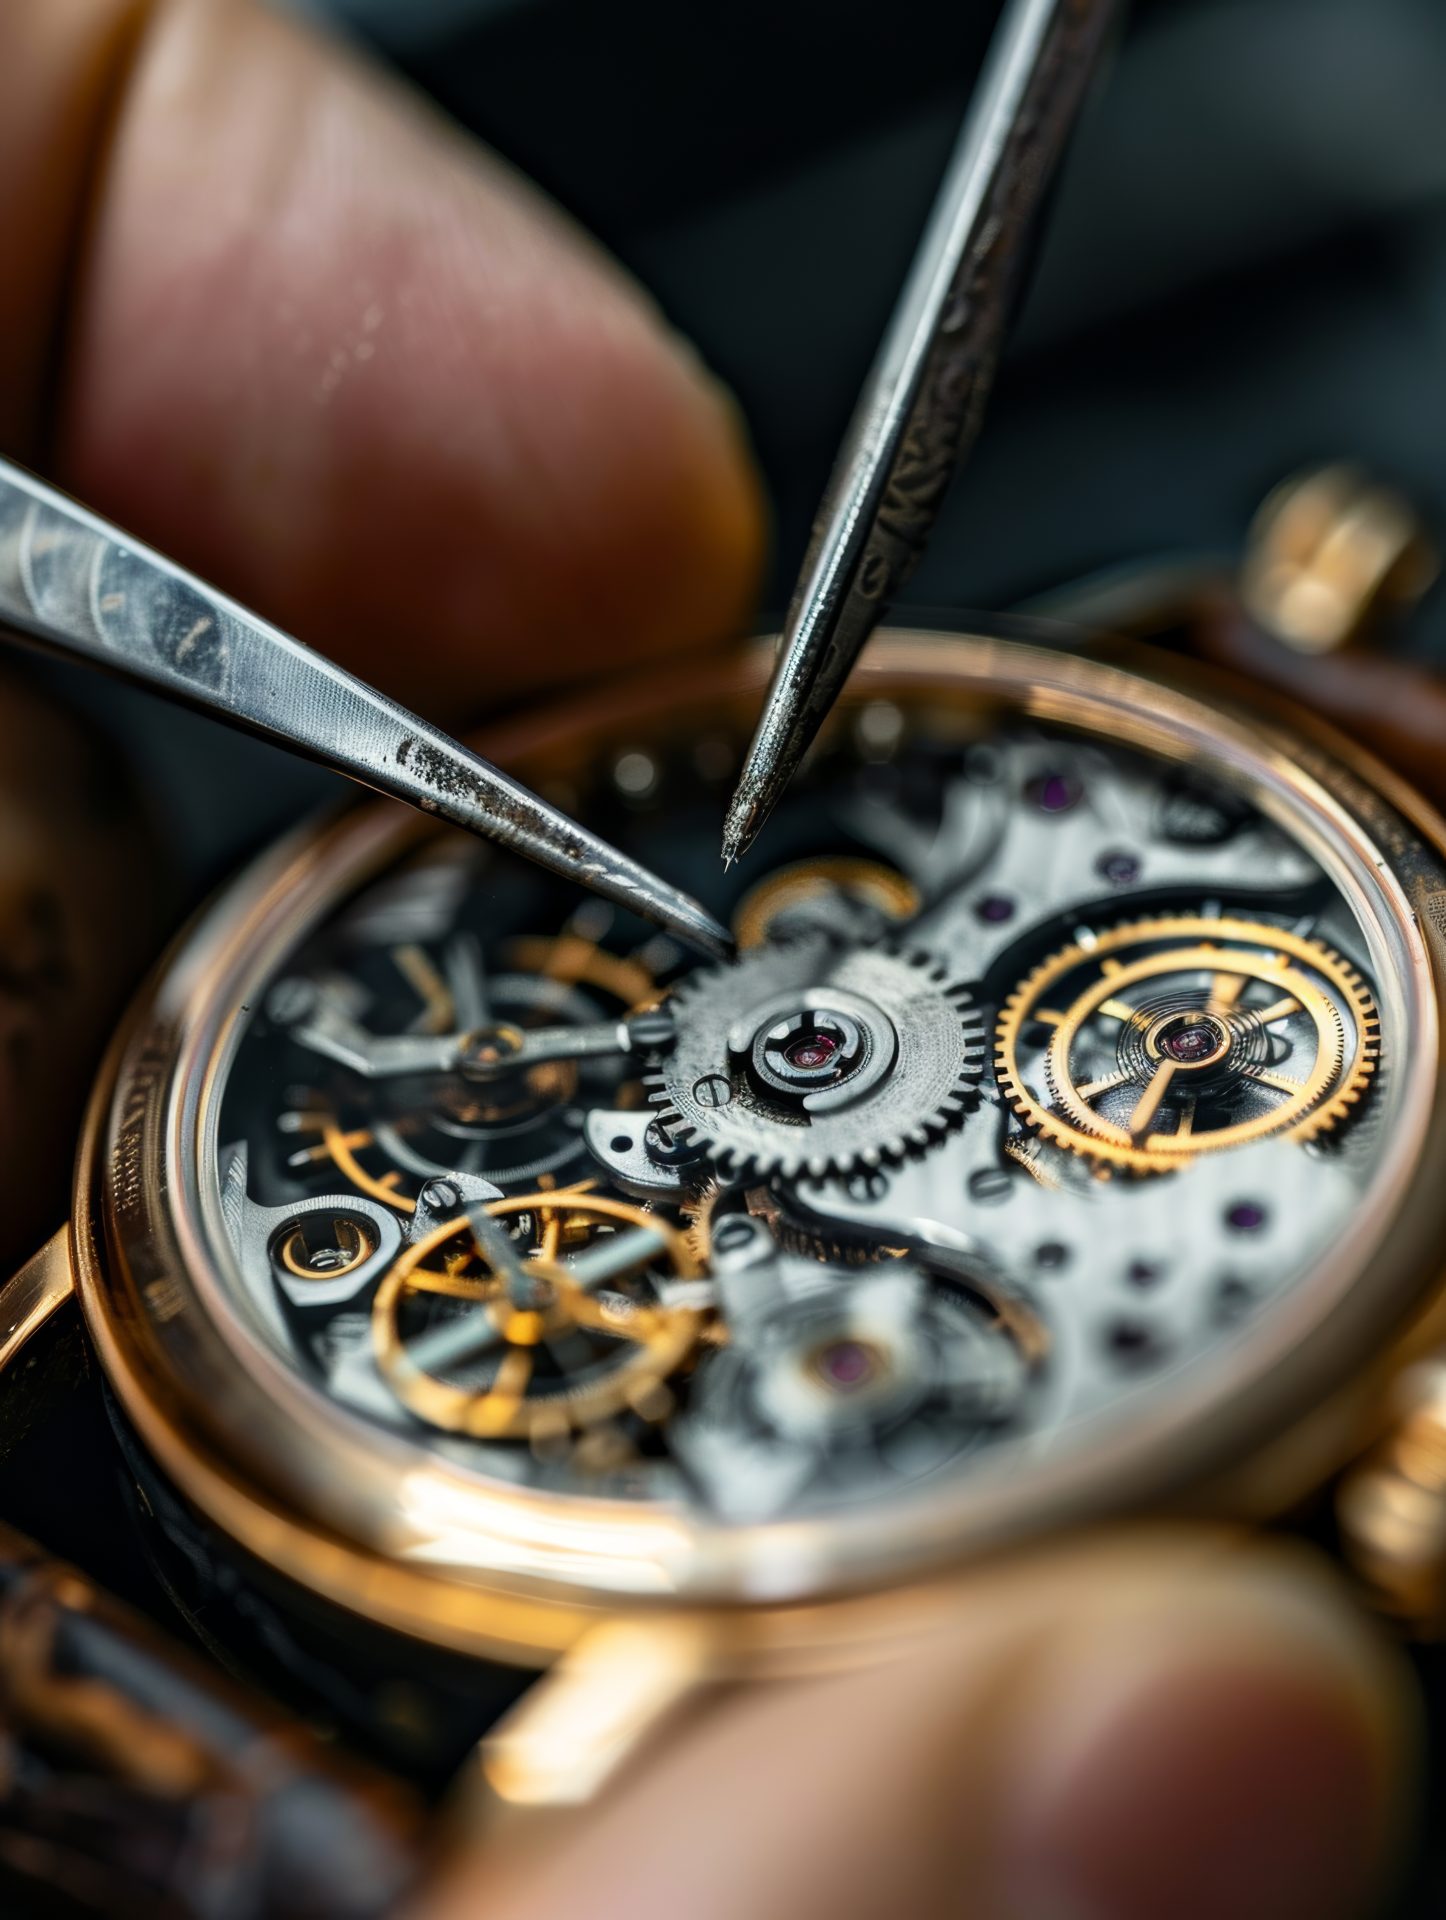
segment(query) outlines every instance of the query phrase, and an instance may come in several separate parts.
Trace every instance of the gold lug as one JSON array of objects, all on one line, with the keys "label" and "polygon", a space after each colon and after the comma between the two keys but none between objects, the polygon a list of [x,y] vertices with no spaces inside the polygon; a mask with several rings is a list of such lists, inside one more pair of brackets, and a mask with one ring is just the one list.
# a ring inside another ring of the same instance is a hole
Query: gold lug
[{"label": "gold lug", "polygon": [[1435,579],[1440,559],[1413,506],[1402,494],[1341,463],[1307,471],[1281,484],[1266,501],[1253,524],[1240,582],[1245,603],[1256,623],[1293,650],[1308,654],[1332,652],[1365,636],[1371,628],[1415,605]]},{"label": "gold lug", "polygon": [[74,1294],[74,1281],[71,1263],[69,1226],[63,1226],[0,1290],[0,1372],[10,1365],[34,1335]]},{"label": "gold lug", "polygon": [[715,1635],[701,1617],[681,1615],[611,1621],[594,1627],[536,1683],[482,1743],[479,1756],[487,1790],[494,1801],[515,1812],[574,1807],[592,1800],[655,1733],[713,1681],[717,1673]]}]

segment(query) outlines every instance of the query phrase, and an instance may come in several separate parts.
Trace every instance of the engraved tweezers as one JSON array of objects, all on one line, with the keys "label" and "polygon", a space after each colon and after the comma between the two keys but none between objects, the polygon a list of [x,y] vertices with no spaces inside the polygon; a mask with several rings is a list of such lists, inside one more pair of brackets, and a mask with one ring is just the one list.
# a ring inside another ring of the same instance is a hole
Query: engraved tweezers
[{"label": "engraved tweezers", "polygon": [[665,928],[695,948],[720,959],[733,953],[731,937],[699,904],[591,833],[458,742],[23,470],[0,459],[0,622],[49,651],[96,666],[270,741],[522,855]]},{"label": "engraved tweezers", "polygon": [[722,851],[728,864],[750,845],[827,717],[866,641],[919,556],[937,517],[948,484],[973,444],[1008,327],[1041,207],[1121,0],[1009,0],[914,264],[855,412],[824,498],[788,616],[768,696],[727,817]]}]

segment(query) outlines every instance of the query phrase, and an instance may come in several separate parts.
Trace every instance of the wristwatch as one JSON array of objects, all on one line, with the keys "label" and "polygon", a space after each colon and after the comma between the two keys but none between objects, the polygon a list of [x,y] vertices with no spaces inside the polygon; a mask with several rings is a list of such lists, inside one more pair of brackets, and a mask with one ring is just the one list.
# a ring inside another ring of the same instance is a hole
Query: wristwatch
[{"label": "wristwatch", "polygon": [[[357,1915],[389,1911],[423,1864],[432,1806],[461,1780],[513,1811],[579,1802],[700,1693],[881,1659],[959,1608],[988,1557],[1112,1516],[1189,1512],[1263,1524],[1330,1492],[1346,1552],[1376,1604],[1429,1629],[1441,1600],[1446,1384],[1432,1356],[1442,1335],[1446,827],[1419,792],[1354,741],[1249,681],[1155,646],[893,630],[876,638],[758,853],[725,874],[711,847],[767,673],[768,647],[616,685],[511,721],[487,753],[659,871],[685,878],[735,929],[739,958],[719,966],[531,866],[380,802],[298,831],[222,892],[156,970],[111,1049],[83,1130],[70,1224],[10,1282],[0,1306],[11,1454],[65,1423],[100,1478],[120,1467],[130,1528],[195,1644],[174,1649],[17,1538],[0,1550],[0,1688],[18,1760],[0,1797],[0,1867],[104,1912]],[[1252,604],[1141,576],[1109,624],[1158,637],[1281,630],[1319,553],[1277,501]],[[1392,573],[1374,564],[1352,606],[1382,597]]]}]

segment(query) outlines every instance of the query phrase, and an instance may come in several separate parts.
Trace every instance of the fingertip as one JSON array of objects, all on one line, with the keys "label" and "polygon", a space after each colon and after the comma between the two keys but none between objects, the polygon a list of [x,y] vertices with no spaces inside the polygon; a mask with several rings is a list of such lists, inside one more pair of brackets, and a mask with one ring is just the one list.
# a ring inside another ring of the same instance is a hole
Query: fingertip
[{"label": "fingertip", "polygon": [[1391,1862],[1411,1812],[1416,1716],[1404,1671],[1322,1564],[1303,1552],[1243,1545],[1234,1535],[1162,1527],[1064,1546],[985,1572],[935,1595],[937,1630],[858,1673],[808,1685],[762,1687],[660,1743],[573,1832],[567,1845],[464,1861],[436,1888],[425,1920],[451,1920],[482,1907],[504,1920],[546,1920],[596,1903],[599,1887],[636,1920],[688,1911],[691,1920],[780,1920],[819,1913],[833,1920],[894,1920],[899,1913],[1005,1920],[1340,1920],[1359,1911]]},{"label": "fingertip", "polygon": [[696,479],[681,533],[684,564],[672,571],[676,604],[657,607],[651,642],[661,648],[673,648],[679,636],[723,641],[743,634],[753,618],[770,535],[769,517],[744,417],[731,391],[714,379],[692,376],[698,394],[693,401]]},{"label": "fingertip", "polygon": [[80,272],[55,452],[63,481],[101,510],[408,702],[453,718],[568,675],[584,676],[734,635],[747,622],[765,545],[760,491],[735,410],[638,289],[535,192],[392,82],[263,8],[201,0],[160,0],[110,140]]},{"label": "fingertip", "polygon": [[[537,369],[538,384],[549,388],[565,425],[559,430],[544,418],[530,466],[542,500],[556,515],[539,537],[538,568],[550,575],[558,602],[551,615],[550,654],[561,674],[592,675],[739,637],[753,618],[768,539],[767,512],[742,412],[731,394],[646,302],[633,307],[629,293],[627,310],[616,315],[612,341],[604,342],[585,313],[567,319],[556,357],[574,361],[569,373]],[[586,334],[586,352],[574,356],[568,337]]]},{"label": "fingertip", "polygon": [[1135,1610],[1121,1594],[1110,1612],[1087,1618],[1062,1637],[1034,1677],[1010,1741],[1009,1788],[1001,1800],[998,1841],[1003,1910],[1062,1920],[1273,1920],[1292,1913],[1330,1920],[1360,1913],[1388,1869],[1408,1820],[1415,1727],[1410,1692],[1400,1665],[1324,1569],[1293,1555],[1223,1565],[1163,1606]]}]

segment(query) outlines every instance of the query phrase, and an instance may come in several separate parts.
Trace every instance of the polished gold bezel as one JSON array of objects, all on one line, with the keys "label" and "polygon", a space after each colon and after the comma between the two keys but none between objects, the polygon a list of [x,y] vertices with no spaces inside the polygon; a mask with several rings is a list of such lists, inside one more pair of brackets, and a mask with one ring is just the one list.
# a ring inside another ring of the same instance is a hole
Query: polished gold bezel
[{"label": "polished gold bezel", "polygon": [[[245,1012],[244,994],[324,910],[428,827],[382,804],[285,843],[230,889],[194,929],[142,999],[95,1098],[79,1164],[73,1254],[86,1318],[120,1403],[163,1470],[208,1519],[281,1574],[373,1619],[453,1648],[525,1661],[548,1659],[600,1617],[622,1610],[709,1607],[726,1620],[744,1666],[766,1656],[805,1666],[823,1649],[872,1632],[905,1591],[949,1574],[970,1558],[1104,1515],[1213,1499],[1235,1508],[1293,1495],[1360,1439],[1359,1408],[1335,1417],[1353,1382],[1363,1405],[1402,1328],[1436,1293],[1446,1182],[1411,1178],[1423,1158],[1446,1170],[1439,1011],[1446,905],[1440,824],[1378,768],[1199,697],[1164,679],[992,638],[894,633],[874,642],[851,684],[848,703],[928,695],[934,708],[1007,709],[1218,769],[1306,841],[1370,927],[1387,1031],[1414,1037],[1409,1075],[1395,1090],[1397,1151],[1373,1180],[1369,1204],[1315,1269],[1232,1356],[1228,1394],[1216,1367],[1202,1367],[1152,1411],[1052,1458],[860,1512],[725,1529],[680,1512],[500,1487],[363,1422],[317,1396],[241,1323],[218,1268],[228,1255],[203,1179],[221,1074]],[[483,742],[484,750],[535,785],[564,784],[600,743],[668,738],[696,716],[748,724],[767,674],[767,649],[661,677],[531,716]],[[1281,1469],[1268,1494],[1228,1475],[1251,1458]]]}]

